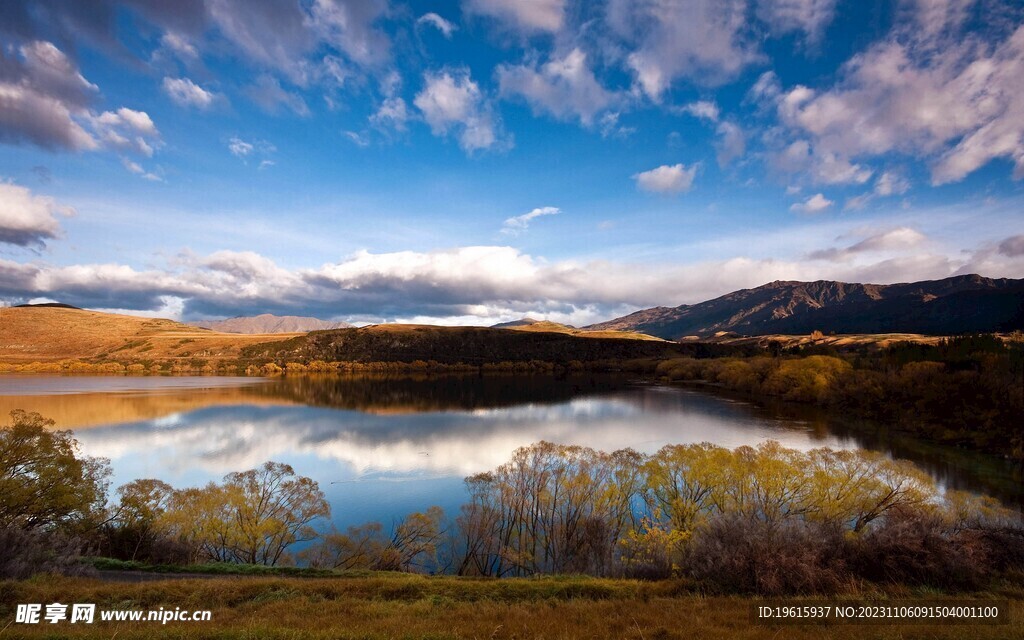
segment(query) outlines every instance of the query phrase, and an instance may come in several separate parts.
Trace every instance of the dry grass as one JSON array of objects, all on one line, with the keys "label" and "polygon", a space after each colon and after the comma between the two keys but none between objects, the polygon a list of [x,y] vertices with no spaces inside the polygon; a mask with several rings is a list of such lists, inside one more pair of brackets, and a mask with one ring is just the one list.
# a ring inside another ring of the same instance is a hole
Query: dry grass
[{"label": "dry grass", "polygon": [[72,309],[40,307],[0,308],[0,363],[52,362],[69,359],[92,360],[106,359],[123,361],[162,360],[167,361],[201,359],[218,361],[237,358],[241,348],[251,344],[277,341],[304,334],[227,334],[201,329],[165,319],[153,319]]},{"label": "dry grass", "polygon": [[738,336],[734,334],[727,334],[704,339],[684,339],[683,342],[696,342],[700,341],[739,346],[759,346],[764,347],[773,342],[777,343],[784,348],[803,346],[831,346],[839,349],[864,346],[882,349],[886,348],[897,342],[912,342],[922,344],[935,345],[945,338],[941,336],[901,333],[890,334],[847,334],[816,337],[809,335],[785,335],[779,334],[756,336]]},{"label": "dry grass", "polygon": [[642,640],[681,638],[739,639],[784,638],[823,640],[846,638],[978,638],[1024,638],[1024,591],[1015,589],[997,596],[1011,599],[1011,625],[991,626],[760,626],[749,623],[750,606],[761,601],[740,597],[706,597],[686,592],[679,583],[571,578],[480,580],[394,575],[372,575],[360,577],[323,579],[266,578],[233,578],[174,580],[129,584],[83,579],[45,578],[15,583],[0,583],[0,622],[12,621],[16,603],[96,603],[99,608],[145,609],[172,608],[213,610],[212,623],[122,623],[13,625],[0,632],[0,637],[237,638],[499,638],[538,639],[619,638]]},{"label": "dry grass", "polygon": [[660,338],[639,332],[619,330],[588,330],[575,328],[549,321],[542,321],[530,324],[510,327],[508,329],[517,331],[562,333],[579,337],[611,339],[628,339],[658,341],[665,342]]}]

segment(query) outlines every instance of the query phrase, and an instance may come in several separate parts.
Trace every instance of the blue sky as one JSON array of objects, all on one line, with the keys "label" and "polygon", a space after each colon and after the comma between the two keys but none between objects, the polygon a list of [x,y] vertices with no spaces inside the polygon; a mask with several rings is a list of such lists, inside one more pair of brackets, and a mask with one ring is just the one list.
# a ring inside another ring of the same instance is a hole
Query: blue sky
[{"label": "blue sky", "polygon": [[403,321],[484,324],[529,315],[582,325],[648,306],[690,303],[777,279],[899,282],[976,272],[992,277],[1024,277],[1024,9],[996,1],[689,0],[468,0],[430,3],[389,0],[185,0],[171,4],[137,0],[42,0],[3,4],[0,20],[0,301],[59,300],[92,308],[192,319],[273,312],[364,322]]}]

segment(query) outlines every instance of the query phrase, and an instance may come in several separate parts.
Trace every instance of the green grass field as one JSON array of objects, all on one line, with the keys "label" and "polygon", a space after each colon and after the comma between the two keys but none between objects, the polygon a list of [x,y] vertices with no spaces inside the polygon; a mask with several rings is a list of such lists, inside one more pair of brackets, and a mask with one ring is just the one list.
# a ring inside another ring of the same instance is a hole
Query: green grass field
[{"label": "green grass field", "polygon": [[[722,639],[799,638],[822,640],[845,638],[909,639],[914,638],[1024,638],[1024,588],[1006,586],[968,597],[1011,600],[1010,624],[959,626],[888,625],[884,626],[844,625],[788,626],[755,625],[750,622],[750,606],[764,601],[755,598],[703,596],[677,581],[646,582],[568,577],[498,580],[364,573],[322,578],[273,577],[240,575],[124,583],[82,578],[39,577],[20,582],[0,582],[0,638],[40,637],[59,638],[360,638],[573,639],[577,638],[682,639]],[[95,603],[99,609],[212,609],[211,622],[99,622],[90,625],[67,623],[14,624],[17,603],[56,603]],[[886,594],[860,593],[842,599],[885,598],[946,598],[932,592],[893,591]]]}]

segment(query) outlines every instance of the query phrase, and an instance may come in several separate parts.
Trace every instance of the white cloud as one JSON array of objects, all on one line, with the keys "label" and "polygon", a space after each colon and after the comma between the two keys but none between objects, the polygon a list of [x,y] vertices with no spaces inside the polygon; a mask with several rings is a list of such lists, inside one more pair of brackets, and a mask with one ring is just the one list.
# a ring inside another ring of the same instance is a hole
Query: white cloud
[{"label": "white cloud", "polygon": [[831,248],[812,252],[807,258],[814,260],[843,261],[851,260],[861,254],[887,252],[912,249],[919,247],[927,241],[927,237],[915,229],[908,227],[898,227],[892,229],[876,232],[845,248]]},{"label": "white cloud", "polygon": [[204,89],[187,78],[176,78],[164,77],[162,85],[163,89],[172,100],[180,106],[193,107],[203,110],[207,109],[224,98],[221,95]]},{"label": "white cloud", "polygon": [[998,252],[1009,257],[1017,257],[1024,256],[1024,234],[1009,237],[1000,242],[998,246]]},{"label": "white cloud", "polygon": [[433,12],[429,12],[417,18],[416,25],[429,25],[437,29],[446,38],[450,39],[454,31],[458,29],[456,25],[440,16],[439,14]]},{"label": "white cloud", "polygon": [[293,82],[305,82],[307,74],[304,57],[316,47],[317,39],[309,36],[310,19],[297,2],[273,2],[253,0],[208,0],[205,4],[210,17],[220,32],[237,50],[241,57],[247,62],[269,67],[284,74]]},{"label": "white cloud", "polygon": [[162,144],[160,134],[149,115],[143,112],[123,107],[115,111],[107,111],[89,118],[95,134],[103,146],[123,152],[134,152],[150,158],[154,152],[154,147]]},{"label": "white cloud", "polygon": [[565,18],[566,0],[463,0],[463,10],[467,13],[488,16],[499,20],[511,28],[526,33],[559,31],[563,26]]},{"label": "white cloud", "polygon": [[228,150],[234,155],[244,160],[248,157],[255,155],[258,156],[268,156],[276,151],[276,147],[271,143],[264,140],[257,140],[247,141],[237,136],[233,136],[228,141]]},{"label": "white cloud", "polygon": [[1008,238],[986,250],[958,251],[948,255],[926,251],[927,239],[910,227],[856,232],[861,238],[848,247],[823,251],[813,259],[757,259],[743,256],[687,263],[629,262],[606,260],[546,260],[503,246],[467,246],[429,252],[355,253],[342,260],[313,268],[285,269],[268,258],[252,252],[221,251],[207,256],[185,256],[169,268],[141,271],[119,264],[90,264],[59,267],[37,262],[22,264],[0,258],[0,297],[23,299],[42,296],[88,307],[147,310],[165,308],[168,297],[184,299],[184,313],[193,318],[266,312],[363,318],[367,322],[409,317],[432,321],[485,322],[532,313],[549,317],[576,318],[575,324],[621,315],[640,307],[697,302],[774,280],[834,279],[850,282],[902,282],[946,277],[959,272],[980,272],[993,277],[1024,277],[1024,260],[1019,239]]},{"label": "white cloud", "polygon": [[312,7],[312,20],[314,28],[318,30],[325,41],[342,51],[352,60],[361,65],[372,66],[381,65],[389,59],[391,42],[386,33],[372,25],[388,13],[388,0],[315,0]]},{"label": "white cloud", "polygon": [[821,212],[834,205],[833,201],[828,200],[821,192],[811,196],[801,203],[795,203],[789,209],[796,212],[812,214]]},{"label": "white cloud", "polygon": [[756,12],[759,18],[766,22],[775,34],[783,34],[795,31],[804,31],[809,42],[816,43],[822,38],[824,30],[832,20],[835,14],[836,0],[758,0]]},{"label": "white cloud", "polygon": [[366,136],[354,131],[346,130],[341,133],[354,144],[359,147],[365,148],[370,144],[369,140]]},{"label": "white cloud", "polygon": [[161,177],[151,172],[146,171],[140,164],[127,158],[122,158],[122,165],[131,173],[151,181],[160,182],[164,181]]},{"label": "white cloud", "polygon": [[534,209],[527,213],[506,219],[503,224],[502,233],[515,235],[524,231],[529,227],[531,221],[538,217],[543,216],[555,215],[561,212],[559,208],[547,206]]},{"label": "white cloud", "polygon": [[901,195],[907,192],[910,187],[909,181],[898,173],[889,171],[881,173],[876,180],[874,188],[874,193],[880,196]]},{"label": "white cloud", "polygon": [[749,33],[746,0],[693,0],[689,2],[671,2],[663,0],[610,0],[606,15],[611,28],[633,49],[626,57],[626,64],[633,72],[638,85],[647,96],[657,101],[676,79],[685,78],[704,85],[718,85],[734,77],[745,67],[762,59],[757,42]]},{"label": "white cloud", "polygon": [[631,177],[636,181],[639,188],[645,191],[661,193],[682,193],[690,190],[700,164],[694,164],[687,167],[681,163],[673,165],[663,165],[647,171],[635,174]]},{"label": "white cloud", "polygon": [[912,0],[907,3],[913,12],[914,19],[922,37],[929,40],[937,38],[947,31],[954,30],[961,26],[969,16],[969,10],[976,0]]},{"label": "white cloud", "polygon": [[234,155],[241,157],[248,156],[254,149],[254,145],[236,137],[230,139],[228,147],[230,152]]},{"label": "white cloud", "polygon": [[814,147],[806,140],[800,139],[791,143],[781,150],[769,154],[771,168],[786,173],[804,175],[812,184],[863,184],[869,180],[874,171],[865,165],[852,163],[843,156]]},{"label": "white cloud", "polygon": [[870,203],[874,196],[874,193],[865,193],[860,195],[848,198],[844,204],[844,210],[858,210],[862,209]]},{"label": "white cloud", "polygon": [[264,74],[258,78],[255,84],[247,88],[246,92],[251,99],[266,112],[275,115],[282,113],[283,108],[287,108],[297,115],[304,117],[310,116],[311,112],[304,99],[297,93],[289,91],[282,87],[279,80],[271,76]]},{"label": "white cloud", "polygon": [[742,127],[731,121],[723,121],[718,124],[716,131],[718,137],[715,143],[717,153],[716,158],[720,168],[728,165],[734,160],[742,157],[746,150],[746,137]]},{"label": "white cloud", "polygon": [[575,48],[562,57],[552,59],[538,68],[530,65],[500,65],[496,72],[501,94],[505,96],[521,95],[536,113],[548,113],[559,119],[577,118],[586,126],[593,124],[596,116],[621,102],[621,97],[607,90],[600,84],[587,64],[587,56],[581,49]]},{"label": "white cloud", "polygon": [[168,32],[163,35],[160,40],[162,47],[171,52],[180,59],[187,63],[199,60],[199,53],[195,46],[189,42],[187,38],[180,34],[172,32]]},{"label": "white cloud", "polygon": [[374,126],[383,129],[391,128],[397,131],[404,131],[409,117],[407,105],[404,99],[400,97],[390,97],[383,100],[377,111],[372,114],[369,118],[370,123]]},{"label": "white cloud", "polygon": [[[1015,164],[1014,178],[1024,177],[1024,27],[1020,27],[1003,41],[985,42],[976,36],[963,36],[962,41],[929,39],[926,32],[896,35],[871,46],[844,65],[840,81],[833,88],[822,91],[798,86],[778,97],[779,116],[788,127],[811,138],[816,156],[834,157],[837,164],[858,157],[872,157],[895,152],[929,161],[933,185],[958,181],[995,158],[1007,158]],[[958,22],[944,18],[923,18],[930,25],[937,20],[943,31]]]},{"label": "white cloud", "polygon": [[427,72],[424,76],[424,88],[414,97],[414,102],[435,135],[445,136],[452,132],[456,133],[461,146],[467,153],[502,145],[499,124],[490,106],[485,100],[478,85],[470,77],[468,69],[446,70],[438,72]]},{"label": "white cloud", "polygon": [[781,93],[782,89],[778,76],[774,71],[769,70],[761,74],[752,86],[748,92],[748,99],[760,103],[773,103]]},{"label": "white cloud", "polygon": [[686,113],[700,119],[704,119],[713,122],[717,122],[720,115],[720,110],[716,103],[712,101],[697,101],[683,106],[677,109],[680,113]]},{"label": "white cloud", "polygon": [[61,230],[56,216],[67,216],[74,215],[74,209],[58,204],[55,199],[47,196],[34,195],[29,189],[9,182],[0,181],[0,242],[23,247],[42,247],[47,240],[57,237]]},{"label": "white cloud", "polygon": [[100,145],[84,125],[88,124],[88,107],[98,93],[97,86],[87,81],[68,57],[50,42],[35,41],[17,48],[21,59],[7,59],[0,50],[0,67],[4,72],[0,77],[0,141],[16,143],[29,142],[49,149],[90,150],[98,149]]}]

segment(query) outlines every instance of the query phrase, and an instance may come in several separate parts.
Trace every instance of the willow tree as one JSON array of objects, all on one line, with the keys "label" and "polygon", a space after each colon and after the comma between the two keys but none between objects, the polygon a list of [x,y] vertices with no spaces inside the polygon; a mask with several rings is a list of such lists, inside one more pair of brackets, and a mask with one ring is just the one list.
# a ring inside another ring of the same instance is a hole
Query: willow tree
[{"label": "willow tree", "polygon": [[55,422],[36,413],[15,410],[10,413],[11,424],[0,428],[0,527],[14,527],[22,529],[48,529],[56,527],[73,527],[101,513],[105,502],[110,466],[106,459],[80,456],[77,442],[69,431],[53,430]]}]

